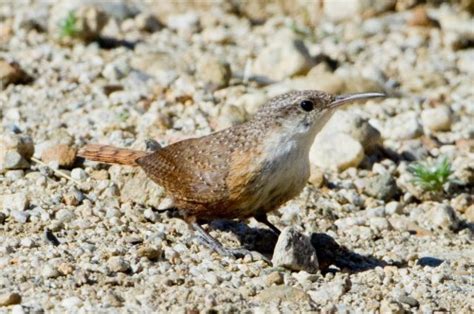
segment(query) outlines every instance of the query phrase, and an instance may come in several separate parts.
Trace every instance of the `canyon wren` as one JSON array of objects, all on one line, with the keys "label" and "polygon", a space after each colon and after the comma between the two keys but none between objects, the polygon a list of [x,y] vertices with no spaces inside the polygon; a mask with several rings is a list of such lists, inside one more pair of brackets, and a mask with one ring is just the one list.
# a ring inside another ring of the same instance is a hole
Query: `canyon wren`
[{"label": "canyon wren", "polygon": [[299,194],[306,184],[310,174],[309,152],[315,137],[336,110],[342,105],[354,101],[386,96],[381,93],[361,93],[338,96],[315,90],[289,92],[273,98],[263,105],[249,121],[202,137],[183,140],[165,147],[156,147],[153,152],[133,150],[104,145],[86,145],[78,155],[92,161],[141,167],[149,178],[164,188],[167,194],[173,201],[173,206],[195,231],[199,232],[207,244],[221,255],[241,256],[249,252],[242,249],[232,249],[224,247],[201,227],[201,223],[217,219],[244,219],[252,217],[265,224],[279,235],[279,230],[267,220],[267,213],[276,209]]}]

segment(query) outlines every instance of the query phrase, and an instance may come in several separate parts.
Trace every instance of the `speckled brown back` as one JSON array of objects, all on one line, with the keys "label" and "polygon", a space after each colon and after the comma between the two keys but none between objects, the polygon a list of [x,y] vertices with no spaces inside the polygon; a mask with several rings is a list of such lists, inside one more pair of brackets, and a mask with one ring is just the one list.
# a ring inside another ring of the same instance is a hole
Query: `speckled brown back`
[{"label": "speckled brown back", "polygon": [[[144,170],[152,180],[165,188],[170,195],[179,203],[187,206],[183,210],[194,211],[193,206],[198,210],[212,210],[216,207],[230,205],[232,194],[232,188],[227,181],[236,158],[243,161],[250,159],[252,155],[251,150],[255,147],[254,143],[259,137],[254,127],[243,124],[234,128],[228,129],[200,138],[184,140],[170,145],[146,156],[140,158],[136,161]],[[244,168],[253,165],[245,163]],[[243,158],[237,157],[237,155],[245,157]]]}]

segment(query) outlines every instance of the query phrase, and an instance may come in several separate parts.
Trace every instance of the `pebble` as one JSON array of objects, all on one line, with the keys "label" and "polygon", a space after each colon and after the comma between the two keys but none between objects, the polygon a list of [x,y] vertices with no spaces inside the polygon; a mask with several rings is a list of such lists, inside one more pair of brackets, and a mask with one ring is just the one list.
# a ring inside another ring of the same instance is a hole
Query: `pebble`
[{"label": "pebble", "polygon": [[61,301],[61,305],[65,308],[69,310],[72,310],[78,307],[83,303],[81,299],[77,297],[68,297],[70,298],[66,298]]},{"label": "pebble", "polygon": [[5,134],[0,135],[0,172],[11,169],[25,169],[29,167],[28,160],[33,156],[34,150],[34,146],[31,137],[22,135],[5,133]]},{"label": "pebble", "polygon": [[3,90],[7,85],[12,84],[16,84],[26,82],[29,80],[28,74],[22,69],[18,63],[14,62],[7,62],[6,60],[0,59],[0,90]]},{"label": "pebble", "polygon": [[19,193],[4,195],[0,195],[0,200],[2,200],[3,209],[4,208],[17,211],[24,211],[29,205],[29,201],[28,197],[26,193],[20,192]]},{"label": "pebble", "polygon": [[392,202],[388,202],[385,207],[385,213],[390,216],[396,214],[401,214],[402,212],[403,207],[399,202],[395,201],[390,201]]},{"label": "pebble", "polygon": [[191,34],[199,30],[200,26],[199,16],[195,13],[191,12],[189,12],[182,14],[170,15],[167,20],[167,25],[169,28],[185,34]]},{"label": "pebble", "polygon": [[349,135],[361,144],[365,151],[373,151],[376,147],[381,145],[382,143],[381,133],[368,122],[368,120],[353,112],[338,110],[334,114],[326,124],[318,135],[319,136],[324,136],[325,134],[338,133],[343,133]]},{"label": "pebble", "polygon": [[275,271],[271,273],[265,278],[265,282],[267,286],[276,285],[280,285],[284,283],[284,278],[281,272]]},{"label": "pebble", "polygon": [[282,41],[275,41],[261,51],[257,56],[255,61],[253,70],[254,74],[264,76],[272,80],[279,81],[297,74],[308,72],[311,67],[312,62],[307,49],[302,41],[289,39]]},{"label": "pebble", "polygon": [[281,285],[279,286],[272,286],[265,289],[260,292],[255,298],[259,301],[263,303],[276,302],[308,302],[310,298],[303,290],[298,288]]},{"label": "pebble", "polygon": [[20,294],[15,292],[6,292],[8,293],[1,294],[0,297],[0,307],[4,306],[8,306],[18,304],[20,304],[22,300],[22,298]]},{"label": "pebble", "polygon": [[107,264],[109,268],[112,272],[126,272],[130,270],[130,265],[123,257],[119,256],[113,256],[108,260]]},{"label": "pebble", "polygon": [[434,227],[438,227],[446,229],[455,229],[458,227],[459,221],[457,217],[455,212],[451,206],[443,204],[435,203],[431,209],[428,215],[429,219]]},{"label": "pebble", "polygon": [[402,113],[390,119],[384,129],[383,133],[383,137],[386,138],[400,140],[414,139],[422,135],[423,131],[421,125],[418,121],[417,116],[415,112],[405,112],[407,113]]},{"label": "pebble", "polygon": [[383,174],[366,178],[363,185],[364,192],[368,195],[381,200],[389,201],[398,193],[398,189],[396,183],[391,174],[387,173],[388,174]]},{"label": "pebble", "polygon": [[43,161],[48,164],[52,162],[57,163],[60,167],[69,168],[74,164],[76,157],[77,150],[65,144],[59,144],[48,148],[43,151],[41,156]]},{"label": "pebble", "polygon": [[65,204],[71,206],[76,206],[80,204],[84,198],[84,196],[81,192],[76,189],[72,189],[72,190],[68,192],[63,195],[63,199]]},{"label": "pebble", "polygon": [[311,166],[310,178],[308,180],[315,188],[319,188],[320,187],[324,184],[325,180],[324,174],[323,170],[318,167],[314,166]]},{"label": "pebble", "polygon": [[447,106],[440,106],[430,109],[426,109],[422,111],[421,116],[422,123],[425,128],[431,131],[437,132],[438,131],[450,131],[453,120],[452,113],[451,109]]},{"label": "pebble", "polygon": [[5,177],[13,181],[19,180],[24,177],[24,170],[20,169],[21,170],[10,170],[5,173]]},{"label": "pebble", "polygon": [[464,216],[468,222],[473,223],[474,223],[474,204],[473,204],[469,206],[464,213]]},{"label": "pebble", "polygon": [[320,137],[317,137],[311,148],[310,155],[310,161],[313,165],[324,169],[328,169],[342,171],[351,167],[357,167],[362,161],[364,157],[364,150],[361,144],[350,136],[343,133],[335,133]]},{"label": "pebble", "polygon": [[201,81],[205,82],[208,87],[212,89],[217,89],[222,88],[228,86],[230,79],[232,75],[230,67],[228,63],[216,58],[209,57],[205,57],[200,59],[197,66],[197,75]]},{"label": "pebble", "polygon": [[275,267],[281,266],[289,269],[295,271],[303,270],[309,273],[314,273],[318,271],[319,267],[316,252],[311,243],[308,237],[300,233],[292,227],[286,227],[281,233],[279,237],[273,253],[272,262]]},{"label": "pebble", "polygon": [[397,300],[401,303],[407,304],[411,307],[417,307],[419,306],[419,302],[414,298],[410,296],[402,295]]},{"label": "pebble", "polygon": [[161,257],[162,253],[161,249],[156,248],[152,247],[142,246],[144,247],[140,247],[137,251],[137,255],[141,257],[145,257],[149,259],[150,260],[157,260]]},{"label": "pebble", "polygon": [[49,278],[53,279],[58,277],[62,275],[61,274],[56,267],[53,266],[49,264],[45,264],[47,265],[44,265],[41,271],[42,276],[45,278]]},{"label": "pebble", "polygon": [[333,300],[336,301],[348,291],[350,287],[350,279],[340,280],[334,282],[326,283],[322,286],[316,291],[309,291],[308,293],[313,301],[319,304],[323,304],[329,302]]},{"label": "pebble", "polygon": [[339,21],[353,18],[354,16],[367,15],[372,15],[385,12],[386,11],[392,9],[397,1],[393,0],[384,0],[373,2],[369,1],[357,0],[347,0],[342,2],[340,1],[332,1],[324,2],[323,11],[328,18],[333,21]]},{"label": "pebble", "polygon": [[71,170],[71,178],[78,181],[85,181],[87,178],[88,177],[86,172],[81,168],[75,168]]}]

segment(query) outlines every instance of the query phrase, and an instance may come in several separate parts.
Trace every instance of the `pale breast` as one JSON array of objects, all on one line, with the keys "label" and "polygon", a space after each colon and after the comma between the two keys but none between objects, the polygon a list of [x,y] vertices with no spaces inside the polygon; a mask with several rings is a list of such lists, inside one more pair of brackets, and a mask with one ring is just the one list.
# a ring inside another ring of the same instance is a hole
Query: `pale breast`
[{"label": "pale breast", "polygon": [[242,190],[235,189],[235,194],[241,198],[240,203],[241,210],[246,212],[246,216],[252,216],[259,212],[266,212],[274,210],[287,201],[299,194],[304,187],[309,176],[309,170],[308,149],[301,145],[301,141],[294,141],[287,139],[281,139],[276,138],[267,140],[267,145],[263,146],[261,153],[252,160],[248,160],[246,164],[242,164],[238,172],[234,172],[233,176],[243,178]]}]

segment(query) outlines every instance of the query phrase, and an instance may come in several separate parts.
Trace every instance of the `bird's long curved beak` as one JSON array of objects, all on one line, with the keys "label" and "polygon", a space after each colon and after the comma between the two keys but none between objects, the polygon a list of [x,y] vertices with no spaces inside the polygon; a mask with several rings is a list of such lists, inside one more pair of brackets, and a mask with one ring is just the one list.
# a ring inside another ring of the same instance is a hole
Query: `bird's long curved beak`
[{"label": "bird's long curved beak", "polygon": [[331,108],[335,108],[347,103],[360,100],[364,100],[372,98],[381,97],[387,97],[387,95],[383,93],[373,92],[367,92],[365,93],[357,93],[342,95],[336,96],[334,101],[328,106]]}]

